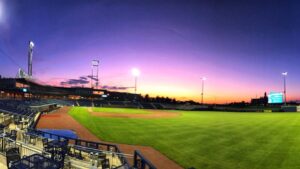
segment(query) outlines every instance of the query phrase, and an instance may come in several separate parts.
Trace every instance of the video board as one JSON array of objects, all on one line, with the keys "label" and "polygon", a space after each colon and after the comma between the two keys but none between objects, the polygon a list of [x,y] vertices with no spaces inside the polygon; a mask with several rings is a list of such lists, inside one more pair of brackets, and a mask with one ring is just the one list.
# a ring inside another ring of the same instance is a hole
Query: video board
[{"label": "video board", "polygon": [[281,92],[270,92],[268,95],[268,103],[271,104],[276,104],[283,103],[283,93]]}]

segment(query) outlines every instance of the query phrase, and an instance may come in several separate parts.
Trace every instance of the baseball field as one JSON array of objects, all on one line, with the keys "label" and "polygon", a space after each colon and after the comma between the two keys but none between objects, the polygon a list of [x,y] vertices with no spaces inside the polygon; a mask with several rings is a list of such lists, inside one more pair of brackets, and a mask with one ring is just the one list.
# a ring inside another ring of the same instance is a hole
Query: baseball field
[{"label": "baseball field", "polygon": [[[129,109],[73,107],[68,113],[94,134],[102,140],[119,143],[150,146],[158,150],[185,168],[192,167],[199,169],[296,169],[300,168],[300,114],[296,113],[245,113],[223,112],[170,111],[151,111],[135,109]],[[169,114],[173,116],[149,116],[152,114],[158,114],[162,115]]]}]

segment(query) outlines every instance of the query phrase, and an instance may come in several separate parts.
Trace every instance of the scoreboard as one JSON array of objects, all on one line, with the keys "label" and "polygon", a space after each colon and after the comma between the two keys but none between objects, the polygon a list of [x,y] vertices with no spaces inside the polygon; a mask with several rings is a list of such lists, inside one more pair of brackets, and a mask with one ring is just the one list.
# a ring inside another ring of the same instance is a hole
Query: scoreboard
[{"label": "scoreboard", "polygon": [[271,104],[278,104],[283,103],[283,93],[281,92],[270,92],[268,95],[268,103]]}]

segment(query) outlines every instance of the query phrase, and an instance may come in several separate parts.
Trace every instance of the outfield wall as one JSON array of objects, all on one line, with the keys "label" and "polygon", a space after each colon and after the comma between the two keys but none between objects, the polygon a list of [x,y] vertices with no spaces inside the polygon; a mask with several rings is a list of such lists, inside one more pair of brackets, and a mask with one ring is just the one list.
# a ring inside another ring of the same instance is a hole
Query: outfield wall
[{"label": "outfield wall", "polygon": [[283,106],[281,107],[284,112],[300,112],[300,106]]}]

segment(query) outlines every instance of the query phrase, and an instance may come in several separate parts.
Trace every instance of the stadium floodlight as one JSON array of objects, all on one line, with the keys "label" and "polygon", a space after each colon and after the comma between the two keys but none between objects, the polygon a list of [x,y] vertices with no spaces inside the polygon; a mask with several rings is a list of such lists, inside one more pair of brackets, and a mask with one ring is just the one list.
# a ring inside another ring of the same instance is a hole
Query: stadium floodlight
[{"label": "stadium floodlight", "polygon": [[283,83],[284,87],[284,104],[286,105],[287,98],[286,100],[287,96],[286,98],[286,77],[288,74],[288,72],[284,72],[282,73],[283,79],[283,81],[284,85]]},{"label": "stadium floodlight", "polygon": [[32,65],[33,51],[34,45],[33,41],[29,41],[29,45],[28,58],[28,74],[31,79],[32,76]]},{"label": "stadium floodlight", "polygon": [[201,100],[201,102],[202,106],[204,102],[203,103],[204,91],[204,81],[208,80],[207,79],[206,77],[203,77],[201,78],[202,82],[202,87]]},{"label": "stadium floodlight", "polygon": [[135,79],[135,87],[134,85],[135,91],[135,95],[137,92],[137,79],[140,75],[140,70],[136,68],[132,68],[131,72]]},{"label": "stadium floodlight", "polygon": [[34,48],[34,44],[31,40],[29,43],[29,46],[32,50]]},{"label": "stadium floodlight", "polygon": [[98,66],[99,64],[99,60],[92,60],[92,66]]},{"label": "stadium floodlight", "polygon": [[98,60],[92,60],[91,73],[92,71],[91,78],[91,88],[93,88],[93,79],[96,83],[95,84],[96,88],[98,88],[99,82],[99,65],[100,61]]},{"label": "stadium floodlight", "polygon": [[136,77],[140,76],[140,73],[139,69],[135,68],[131,68],[133,69],[131,71],[133,76]]}]

